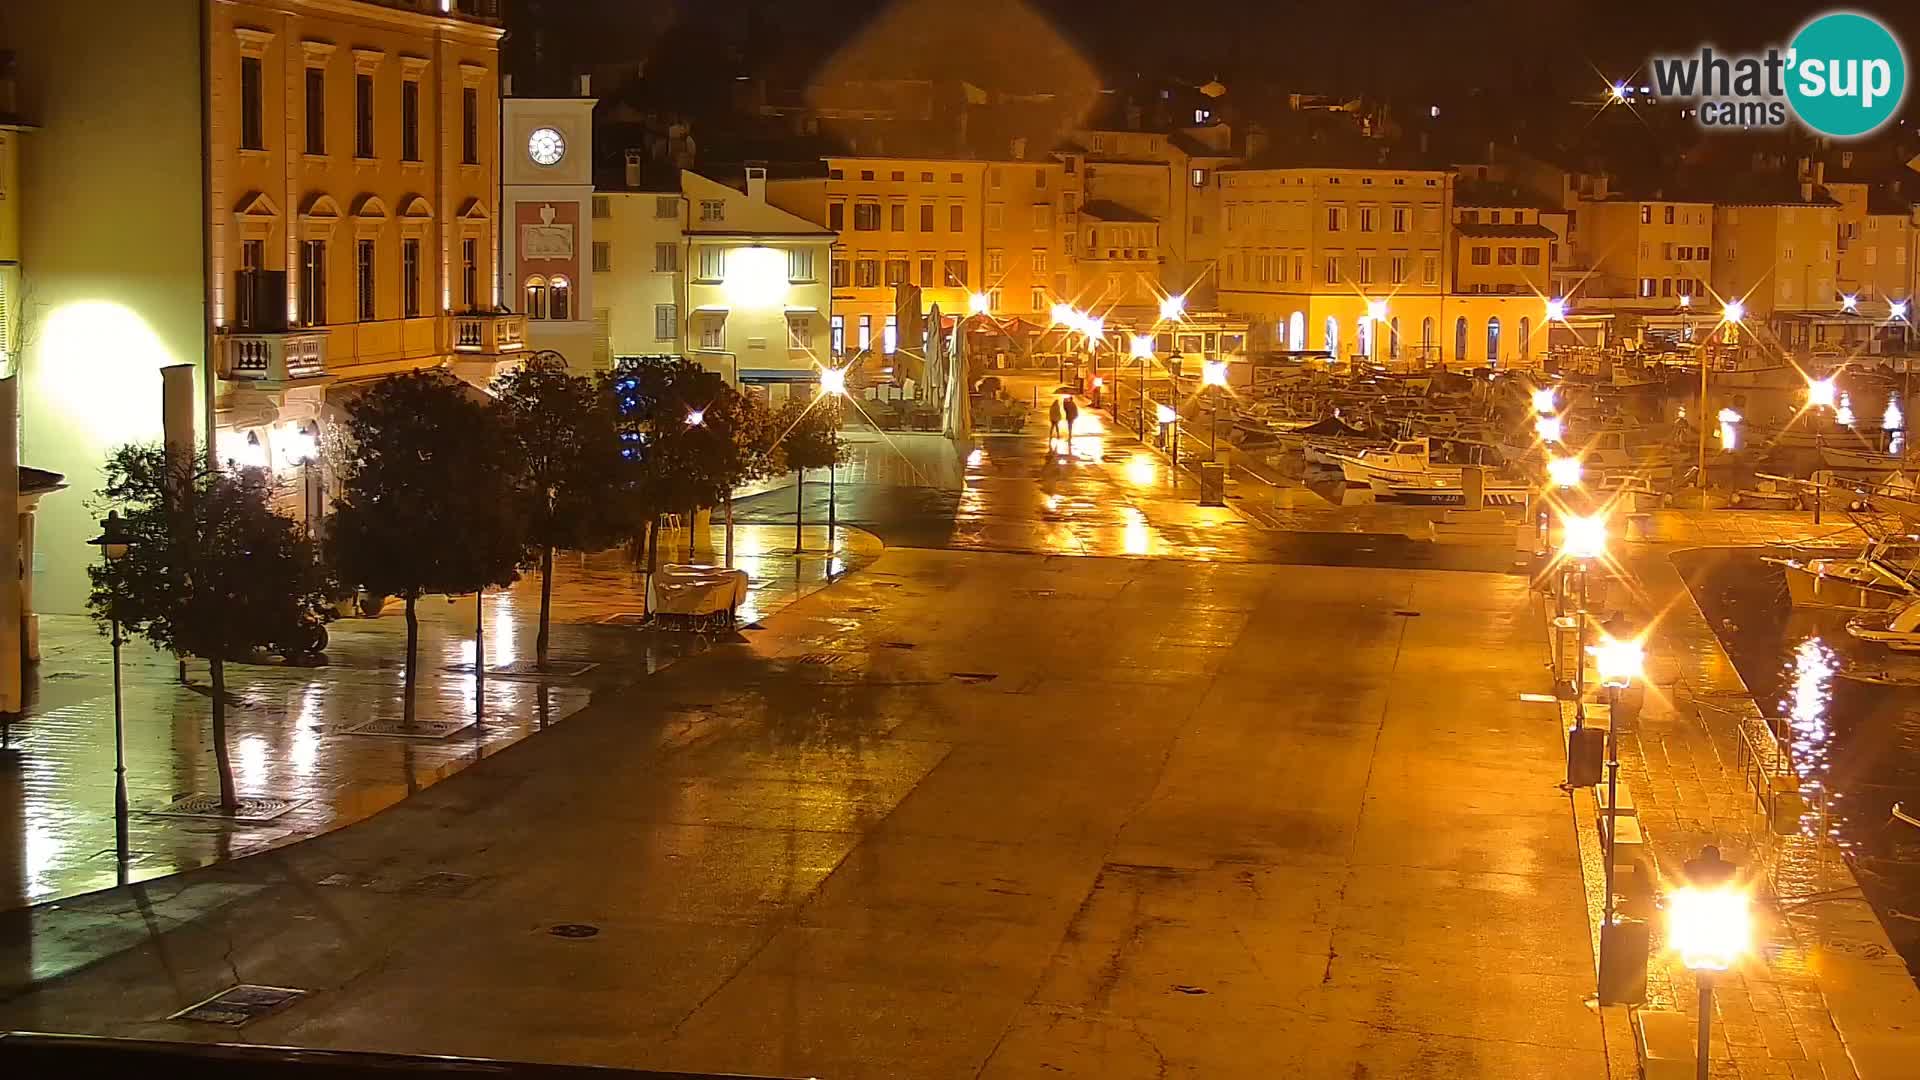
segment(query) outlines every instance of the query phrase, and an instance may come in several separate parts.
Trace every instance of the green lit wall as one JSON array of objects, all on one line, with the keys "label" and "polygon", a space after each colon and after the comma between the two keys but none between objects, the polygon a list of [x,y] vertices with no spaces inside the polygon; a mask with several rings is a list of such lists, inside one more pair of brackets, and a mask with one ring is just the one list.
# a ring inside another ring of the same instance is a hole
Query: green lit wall
[{"label": "green lit wall", "polygon": [[133,440],[157,441],[161,428],[160,367],[202,361],[204,338],[200,0],[98,0],[87,3],[31,3],[14,6],[7,17],[7,46],[17,50],[21,112],[40,127],[20,140],[22,304],[22,463],[65,473],[71,487],[41,503],[34,574],[36,608],[54,613],[83,611],[100,476],[100,462],[110,447]]}]

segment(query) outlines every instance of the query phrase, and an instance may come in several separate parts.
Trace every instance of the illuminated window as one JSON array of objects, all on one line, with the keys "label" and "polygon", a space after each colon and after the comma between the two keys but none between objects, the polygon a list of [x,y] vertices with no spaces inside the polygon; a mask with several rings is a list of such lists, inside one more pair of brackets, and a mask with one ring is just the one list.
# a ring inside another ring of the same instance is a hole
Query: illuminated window
[{"label": "illuminated window", "polygon": [[1334,316],[1328,315],[1324,321],[1324,346],[1327,352],[1338,357],[1339,339],[1338,321]]},{"label": "illuminated window", "polygon": [[890,314],[885,317],[883,332],[883,351],[889,355],[896,351],[897,345],[897,316]]},{"label": "illuminated window", "polygon": [[535,276],[527,279],[523,289],[525,314],[531,319],[543,319],[547,318],[548,302],[548,283],[544,277]]},{"label": "illuminated window", "polygon": [[845,288],[850,286],[850,268],[849,261],[843,257],[836,257],[831,260],[831,287],[838,288]]},{"label": "illuminated window", "polygon": [[571,320],[571,291],[570,280],[566,277],[557,275],[551,279],[548,317],[555,320]]},{"label": "illuminated window", "polygon": [[797,248],[788,251],[788,281],[793,282],[812,282],[817,280],[814,267],[814,253],[811,249]]},{"label": "illuminated window", "polygon": [[843,356],[845,352],[845,316],[836,314],[830,317],[830,346],[832,354],[836,357]]},{"label": "illuminated window", "polygon": [[1518,323],[1517,344],[1518,355],[1523,359],[1528,355],[1530,348],[1531,327],[1529,318],[1523,316]]},{"label": "illuminated window", "polygon": [[871,315],[863,314],[859,316],[857,339],[857,347],[860,352],[867,352],[871,346]]},{"label": "illuminated window", "polygon": [[1468,324],[1467,319],[1463,316],[1456,319],[1454,349],[1456,363],[1464,366],[1467,362]]},{"label": "illuminated window", "polygon": [[1490,317],[1487,322],[1486,341],[1487,350],[1486,359],[1490,362],[1496,362],[1499,358],[1500,333],[1501,329],[1498,317]]}]

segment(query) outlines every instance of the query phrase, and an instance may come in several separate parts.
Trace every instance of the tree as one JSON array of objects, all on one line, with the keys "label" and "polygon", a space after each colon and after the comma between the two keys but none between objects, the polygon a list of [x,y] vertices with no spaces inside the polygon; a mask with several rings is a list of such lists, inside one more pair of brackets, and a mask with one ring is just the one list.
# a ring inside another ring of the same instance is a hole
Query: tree
[{"label": "tree", "polygon": [[720,375],[679,357],[625,361],[606,377],[605,391],[615,404],[623,457],[627,465],[627,489],[633,510],[630,522],[645,544],[651,569],[654,546],[649,540],[661,513],[715,506],[729,497],[733,488],[768,469],[768,418],[764,405],[728,386]]},{"label": "tree", "polygon": [[429,593],[464,594],[512,584],[524,549],[518,490],[519,469],[499,406],[451,376],[438,370],[394,376],[353,400],[348,409],[351,452],[329,535],[329,556],[341,580],[378,595],[404,599],[407,634],[403,713],[406,724],[414,722],[418,659],[417,599]]},{"label": "tree", "polygon": [[271,509],[271,482],[264,469],[208,468],[191,457],[170,456],[159,446],[128,445],[116,450],[107,460],[103,505],[118,515],[129,546],[124,557],[88,567],[92,585],[89,608],[100,624],[114,620],[160,649],[207,659],[212,685],[212,730],[222,807],[238,807],[226,735],[224,662],[262,647],[298,647],[325,617],[327,590],[310,544],[299,525]]},{"label": "tree", "polygon": [[548,660],[553,556],[555,549],[594,549],[622,535],[618,507],[622,479],[619,441],[612,399],[587,378],[570,373],[563,358],[551,352],[539,354],[494,381],[493,388],[501,410],[510,447],[521,464],[517,497],[525,527],[522,567],[538,566],[541,576],[541,596],[535,650],[537,664],[544,670]]},{"label": "tree", "polygon": [[838,395],[822,394],[809,401],[791,400],[775,418],[773,426],[779,434],[776,449],[785,468],[796,471],[796,552],[803,548],[802,533],[804,522],[804,474],[807,469],[827,468],[846,460],[846,444],[838,438],[842,400]]}]

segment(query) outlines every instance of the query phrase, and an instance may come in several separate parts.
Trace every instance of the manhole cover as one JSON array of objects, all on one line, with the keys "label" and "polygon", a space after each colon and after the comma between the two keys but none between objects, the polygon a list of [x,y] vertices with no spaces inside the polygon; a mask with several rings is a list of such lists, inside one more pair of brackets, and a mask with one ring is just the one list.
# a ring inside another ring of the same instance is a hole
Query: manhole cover
[{"label": "manhole cover", "polygon": [[798,663],[803,665],[822,666],[831,666],[843,658],[844,654],[828,652],[813,653],[803,654],[798,657]]},{"label": "manhole cover", "polygon": [[343,729],[346,733],[355,735],[432,740],[443,739],[473,726],[472,719],[444,720],[416,719],[410,724],[400,717],[383,717]]},{"label": "manhole cover", "polygon": [[488,668],[490,674],[513,676],[538,676],[569,677],[581,675],[599,666],[593,662],[550,659],[543,671],[535,659],[524,659]]},{"label": "manhole cover", "polygon": [[262,822],[272,820],[286,813],[297,804],[291,800],[262,797],[239,798],[237,808],[230,810],[222,808],[218,794],[193,793],[148,813],[153,816],[221,819],[239,822]]},{"label": "manhole cover", "polygon": [[639,612],[620,612],[605,617],[598,621],[603,625],[626,626],[640,626],[645,624],[647,617],[645,613]]},{"label": "manhole cover", "polygon": [[881,642],[883,648],[895,650],[911,650],[917,647],[915,643],[894,641]]},{"label": "manhole cover", "polygon": [[568,939],[580,940],[595,937],[599,932],[599,928],[590,924],[570,923],[562,923],[550,927],[548,933],[553,936]]},{"label": "manhole cover", "polygon": [[282,1008],[305,994],[305,990],[247,984],[239,984],[172,1015],[169,1019],[238,1026]]},{"label": "manhole cover", "polygon": [[997,678],[997,673],[965,672],[950,672],[950,678],[966,683],[978,684],[992,681]]}]

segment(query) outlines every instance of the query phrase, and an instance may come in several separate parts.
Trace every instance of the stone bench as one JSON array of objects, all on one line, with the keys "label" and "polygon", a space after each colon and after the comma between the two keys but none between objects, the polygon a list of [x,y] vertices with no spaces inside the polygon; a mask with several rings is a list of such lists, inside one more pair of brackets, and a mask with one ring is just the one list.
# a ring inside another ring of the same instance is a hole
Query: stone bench
[{"label": "stone bench", "polygon": [[1654,912],[1654,877],[1649,845],[1637,818],[1623,815],[1617,818],[1602,815],[1597,822],[1604,850],[1610,826],[1618,825],[1617,842],[1613,848],[1614,894],[1621,898],[1622,911],[1637,918],[1650,918]]},{"label": "stone bench", "polygon": [[1601,818],[1611,817],[1616,812],[1622,817],[1637,818],[1637,809],[1628,784],[1624,779],[1617,780],[1618,810],[1614,811],[1608,804],[1608,785],[1604,779],[1595,788],[1596,809]]},{"label": "stone bench", "polygon": [[1635,1011],[1634,1029],[1637,1052],[1644,1080],[1694,1080],[1697,1067],[1696,1038],[1697,1020],[1682,1013],[1668,1010],[1642,1008]]}]

